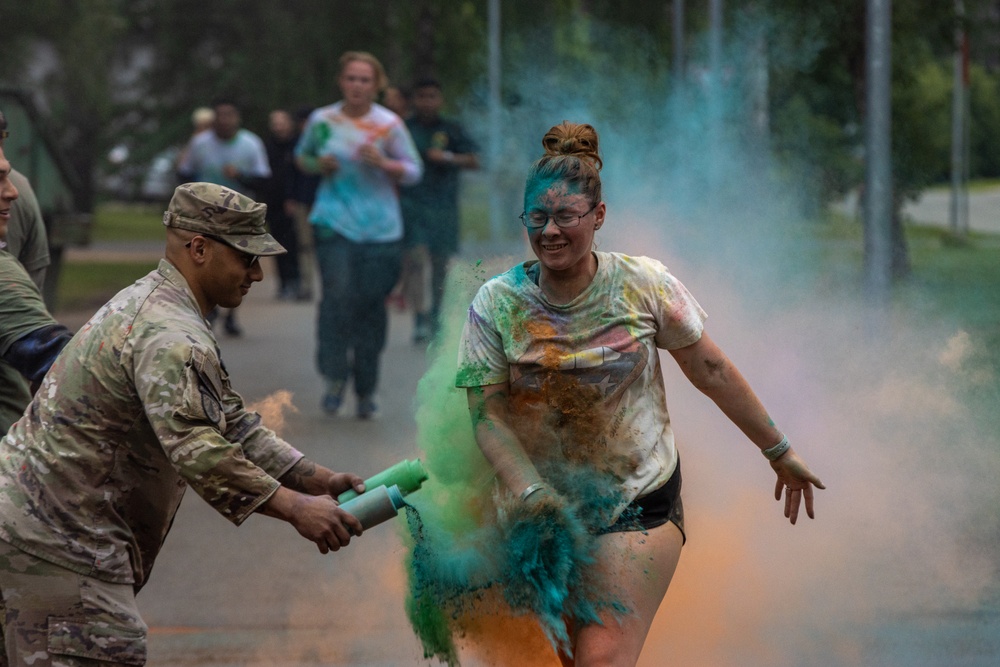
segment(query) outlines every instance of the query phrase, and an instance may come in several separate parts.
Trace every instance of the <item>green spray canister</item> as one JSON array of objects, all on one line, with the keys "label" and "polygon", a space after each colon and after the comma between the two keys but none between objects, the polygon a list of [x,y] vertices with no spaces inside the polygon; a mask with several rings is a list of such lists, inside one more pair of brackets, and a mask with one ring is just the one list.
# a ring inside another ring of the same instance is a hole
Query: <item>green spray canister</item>
[{"label": "green spray canister", "polygon": [[[390,487],[397,486],[400,493],[404,496],[419,489],[424,481],[428,479],[428,474],[418,458],[413,460],[404,460],[365,480],[366,491],[364,495],[380,486]],[[359,495],[355,490],[351,489],[340,494],[337,498],[338,502],[342,504],[353,499]]]}]

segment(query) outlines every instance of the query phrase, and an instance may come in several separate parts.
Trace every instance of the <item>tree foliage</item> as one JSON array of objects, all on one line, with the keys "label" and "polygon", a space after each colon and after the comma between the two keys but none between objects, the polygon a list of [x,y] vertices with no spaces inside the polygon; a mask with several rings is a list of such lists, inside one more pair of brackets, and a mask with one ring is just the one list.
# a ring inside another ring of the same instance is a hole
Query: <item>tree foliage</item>
[{"label": "tree foliage", "polygon": [[[337,0],[61,0],[3,1],[3,17],[8,30],[0,57],[1,79],[35,89],[46,105],[68,151],[83,173],[92,174],[112,145],[127,144],[138,163],[188,136],[190,110],[222,95],[239,101],[247,127],[262,130],[269,109],[321,105],[336,99],[337,57],[347,49],[370,50],[383,60],[393,81],[405,83],[419,76],[434,75],[443,81],[451,99],[482,110],[486,97],[486,3],[482,0],[373,0],[361,3]],[[864,72],[864,1],[856,0],[803,3],[798,0],[758,0],[726,4],[727,75],[731,93],[748,94],[749,71],[765,56],[770,144],[781,165],[813,174],[817,201],[837,196],[860,182],[863,164]],[[662,103],[680,82],[671,80],[672,3],[680,0],[623,3],[612,0],[558,0],[541,4],[502,0],[505,100],[517,120],[545,105],[545,97],[577,95],[617,113]],[[950,60],[953,48],[953,3],[934,0],[893,0],[893,171],[900,196],[909,195],[947,173]],[[1000,113],[997,73],[973,67],[973,170],[986,176],[1000,173],[995,149]],[[707,56],[708,3],[686,2],[688,83],[704,75]],[[965,0],[969,16],[982,16],[990,0]],[[745,124],[745,105],[724,119],[738,129]],[[970,21],[973,40],[988,32],[988,21]],[[767,53],[758,54],[748,47],[755,35],[763,35]],[[617,86],[626,74],[638,87],[626,90]]]}]

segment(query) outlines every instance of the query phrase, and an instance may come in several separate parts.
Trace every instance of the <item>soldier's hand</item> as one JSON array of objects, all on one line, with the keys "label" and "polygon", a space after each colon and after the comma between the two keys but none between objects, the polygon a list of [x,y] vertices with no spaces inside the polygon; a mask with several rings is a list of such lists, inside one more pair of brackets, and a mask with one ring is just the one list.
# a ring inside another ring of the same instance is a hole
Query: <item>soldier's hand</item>
[{"label": "soldier's hand", "polygon": [[341,509],[336,501],[328,496],[312,496],[302,495],[290,522],[302,536],[316,544],[322,554],[337,550],[348,545],[352,536],[361,535],[363,531],[361,523],[357,518]]},{"label": "soldier's hand", "polygon": [[353,473],[333,473],[327,483],[329,495],[335,498],[346,491],[352,489],[359,494],[365,492],[365,487],[363,479],[359,476]]},{"label": "soldier's hand", "polygon": [[334,498],[321,492],[317,495],[296,491],[283,485],[277,488],[271,496],[258,510],[265,515],[281,519],[293,525],[300,535],[315,543],[322,553],[327,553],[348,545],[352,536],[361,535],[363,531],[361,523],[357,518],[342,509]]}]

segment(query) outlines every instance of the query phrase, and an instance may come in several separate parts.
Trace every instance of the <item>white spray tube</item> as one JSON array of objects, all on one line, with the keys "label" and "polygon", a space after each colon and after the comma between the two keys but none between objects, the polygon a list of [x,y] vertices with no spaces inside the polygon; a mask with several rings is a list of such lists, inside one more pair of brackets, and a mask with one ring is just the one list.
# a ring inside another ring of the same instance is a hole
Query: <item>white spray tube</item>
[{"label": "white spray tube", "polygon": [[382,485],[369,490],[340,505],[341,509],[353,515],[361,521],[362,526],[365,530],[397,516],[398,510],[406,505],[398,486],[394,485],[388,487]]}]

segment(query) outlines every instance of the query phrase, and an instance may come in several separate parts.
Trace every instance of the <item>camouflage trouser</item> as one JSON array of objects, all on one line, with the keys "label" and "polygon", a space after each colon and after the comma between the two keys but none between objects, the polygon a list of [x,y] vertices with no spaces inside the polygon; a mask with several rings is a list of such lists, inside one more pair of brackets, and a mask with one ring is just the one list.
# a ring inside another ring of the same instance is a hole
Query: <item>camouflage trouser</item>
[{"label": "camouflage trouser", "polygon": [[26,664],[32,667],[104,667],[110,665],[145,665],[147,627],[139,615],[131,585],[111,584],[78,574],[32,556],[0,540],[0,617],[6,657],[0,654],[0,667],[18,667]]}]

